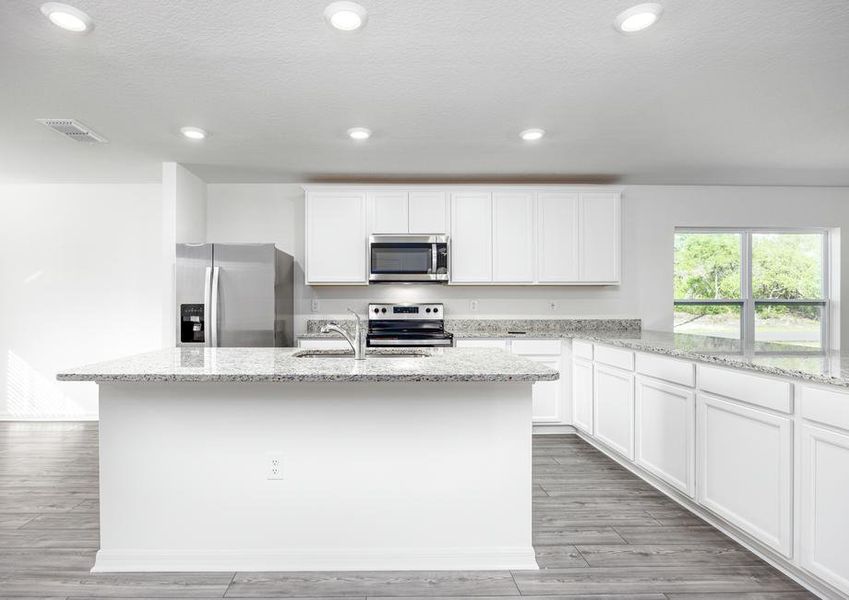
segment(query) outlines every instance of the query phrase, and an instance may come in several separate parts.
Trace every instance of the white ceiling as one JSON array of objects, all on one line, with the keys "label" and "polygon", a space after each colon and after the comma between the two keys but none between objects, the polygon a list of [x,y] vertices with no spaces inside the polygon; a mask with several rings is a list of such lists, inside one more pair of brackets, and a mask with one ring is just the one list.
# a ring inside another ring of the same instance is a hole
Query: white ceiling
[{"label": "white ceiling", "polygon": [[[417,180],[588,181],[642,183],[849,185],[849,0],[662,0],[666,12],[656,26],[640,34],[624,36],[611,26],[616,14],[639,0],[360,0],[369,11],[368,25],[357,33],[330,30],[321,14],[329,0],[66,0],[91,15],[97,27],[82,37],[56,28],[39,13],[40,0],[0,1],[0,179],[7,181],[158,181],[161,161],[185,162],[208,181]],[[74,117],[110,139],[106,145],[85,145],[65,139],[34,121],[41,117]],[[209,129],[211,137],[200,145],[181,139],[176,132],[184,124]],[[543,127],[549,134],[538,144],[523,143],[516,134],[526,127]],[[344,133],[351,126],[370,126],[375,134],[367,143],[353,143]]]}]

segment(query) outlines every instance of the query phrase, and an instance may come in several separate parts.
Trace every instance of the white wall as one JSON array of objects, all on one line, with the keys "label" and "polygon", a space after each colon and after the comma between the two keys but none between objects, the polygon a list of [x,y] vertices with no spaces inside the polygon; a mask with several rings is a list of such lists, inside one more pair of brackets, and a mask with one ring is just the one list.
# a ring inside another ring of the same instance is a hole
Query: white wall
[{"label": "white wall", "polygon": [[65,368],[158,348],[161,342],[162,220],[161,186],[157,184],[120,185],[0,185],[0,418],[89,418],[97,415],[97,391],[94,383],[56,383],[54,373]]},{"label": "white wall", "polygon": [[[675,226],[813,226],[849,228],[849,188],[681,186],[628,186],[623,196],[623,243],[622,284],[618,286],[567,287],[475,286],[304,286],[302,271],[296,290],[296,332],[308,318],[343,315],[347,305],[362,311],[368,301],[423,300],[444,300],[448,314],[455,316],[507,316],[514,315],[639,317],[646,329],[672,330],[672,304],[673,234]],[[208,228],[210,240],[239,241],[276,241],[282,249],[293,249],[297,260],[303,260],[303,193],[297,185],[208,185]],[[849,297],[849,273],[843,273],[841,297]],[[849,245],[844,243],[842,264],[849,264]],[[849,346],[849,328],[843,327],[842,346]],[[470,313],[471,299],[479,300],[478,313]],[[319,311],[311,313],[312,299],[319,300]],[[841,321],[849,324],[849,315],[844,307]],[[557,311],[550,311],[550,300],[557,300]]]}]

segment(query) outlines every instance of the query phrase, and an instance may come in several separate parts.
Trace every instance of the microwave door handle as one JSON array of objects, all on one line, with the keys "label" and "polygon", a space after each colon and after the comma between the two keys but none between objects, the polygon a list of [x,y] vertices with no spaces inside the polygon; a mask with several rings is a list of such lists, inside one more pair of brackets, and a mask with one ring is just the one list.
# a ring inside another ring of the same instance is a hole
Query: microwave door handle
[{"label": "microwave door handle", "polygon": [[432,260],[431,273],[435,275],[437,272],[437,265],[438,247],[436,243],[432,243]]},{"label": "microwave door handle", "polygon": [[220,267],[213,267],[212,272],[211,295],[211,344],[214,348],[219,346],[218,336],[219,324],[219,277]]},{"label": "microwave door handle", "polygon": [[203,313],[204,317],[204,346],[211,346],[211,340],[210,335],[212,319],[211,310],[211,301],[212,267],[206,267],[205,271],[204,288]]}]

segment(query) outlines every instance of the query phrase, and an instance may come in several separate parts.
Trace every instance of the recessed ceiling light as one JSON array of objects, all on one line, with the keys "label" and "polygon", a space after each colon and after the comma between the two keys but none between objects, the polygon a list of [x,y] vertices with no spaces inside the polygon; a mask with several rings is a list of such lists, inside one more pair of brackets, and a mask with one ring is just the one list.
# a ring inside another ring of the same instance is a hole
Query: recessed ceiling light
[{"label": "recessed ceiling light", "polygon": [[94,26],[93,22],[87,14],[74,7],[62,3],[54,2],[47,2],[41,6],[41,11],[52,23],[61,28],[72,32],[83,33],[91,30]]},{"label": "recessed ceiling light", "polygon": [[617,29],[624,33],[632,33],[642,31],[657,22],[661,15],[663,9],[661,5],[657,3],[643,3],[635,6],[626,10],[619,14],[615,20],[615,25]]},{"label": "recessed ceiling light", "polygon": [[347,133],[351,139],[356,140],[365,140],[371,137],[372,132],[368,128],[360,127],[356,127],[348,130]]},{"label": "recessed ceiling light", "polygon": [[337,29],[344,31],[352,31],[360,28],[365,24],[367,17],[367,13],[364,7],[354,2],[345,0],[334,2],[327,6],[324,11],[324,15],[330,25]]},{"label": "recessed ceiling light", "polygon": [[545,131],[542,129],[534,128],[524,130],[519,134],[522,139],[526,141],[535,141],[541,139],[545,135]]},{"label": "recessed ceiling light", "polygon": [[180,129],[181,134],[185,137],[192,140],[204,140],[207,136],[207,132],[201,128],[189,126],[187,126]]}]

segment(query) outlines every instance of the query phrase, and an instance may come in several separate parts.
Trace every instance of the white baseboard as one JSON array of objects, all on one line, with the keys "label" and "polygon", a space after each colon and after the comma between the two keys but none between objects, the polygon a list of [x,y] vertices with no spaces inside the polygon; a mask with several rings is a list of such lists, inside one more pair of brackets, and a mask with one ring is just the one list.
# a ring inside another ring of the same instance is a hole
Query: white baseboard
[{"label": "white baseboard", "polygon": [[416,570],[538,570],[533,546],[497,548],[436,548],[428,550],[407,548],[365,549],[355,548],[345,549],[265,550],[224,550],[220,551],[200,550],[132,550],[98,550],[93,572],[165,572],[184,571],[193,572],[228,571],[375,571]]},{"label": "white baseboard", "polygon": [[533,427],[533,434],[538,434],[542,435],[551,434],[561,435],[566,434],[576,434],[576,429],[573,425],[555,424],[535,424]]}]

